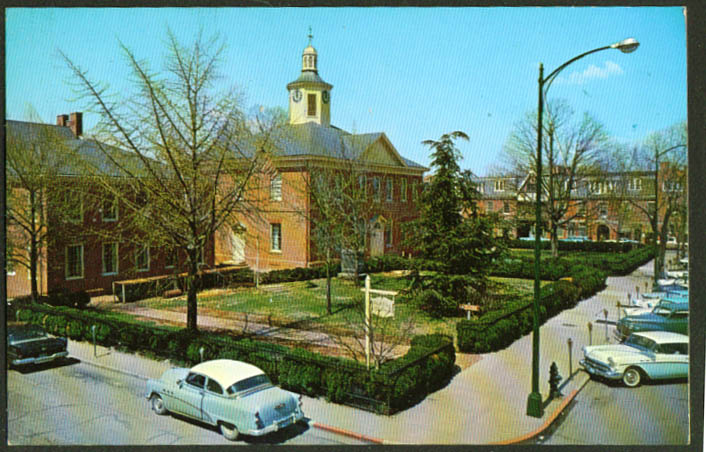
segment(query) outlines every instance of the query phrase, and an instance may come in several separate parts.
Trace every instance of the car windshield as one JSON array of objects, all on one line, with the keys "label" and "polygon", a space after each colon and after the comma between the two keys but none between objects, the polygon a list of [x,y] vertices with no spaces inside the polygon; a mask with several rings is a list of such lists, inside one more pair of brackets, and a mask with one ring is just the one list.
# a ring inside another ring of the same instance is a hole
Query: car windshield
[{"label": "car windshield", "polygon": [[47,333],[39,327],[29,325],[10,329],[8,332],[8,338],[10,343],[15,343],[19,342],[47,337]]},{"label": "car windshield", "polygon": [[626,340],[625,344],[642,350],[651,351],[655,350],[656,343],[652,340],[648,338],[638,335],[632,335]]},{"label": "car windshield", "polygon": [[235,383],[228,388],[227,391],[229,395],[233,395],[244,391],[253,389],[258,387],[267,385],[268,386],[272,385],[269,379],[266,374],[261,374],[240,381]]},{"label": "car windshield", "polygon": [[652,312],[654,314],[664,317],[668,317],[672,312],[670,309],[657,305]]}]

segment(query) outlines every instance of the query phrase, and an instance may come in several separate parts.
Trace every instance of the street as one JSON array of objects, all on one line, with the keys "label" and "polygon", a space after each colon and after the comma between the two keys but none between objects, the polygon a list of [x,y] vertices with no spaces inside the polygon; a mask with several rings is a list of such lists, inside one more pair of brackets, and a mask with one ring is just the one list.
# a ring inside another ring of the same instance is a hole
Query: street
[{"label": "street", "polygon": [[582,390],[548,435],[541,443],[550,445],[565,444],[627,445],[631,444],[652,445],[684,445],[688,443],[689,428],[688,383],[683,380],[675,380],[664,382],[648,382],[636,388],[627,388],[620,383],[591,380]]},{"label": "street", "polygon": [[179,417],[171,416],[158,416],[152,412],[144,396],[145,381],[137,378],[85,364],[76,359],[70,358],[64,362],[47,364],[22,370],[8,370],[8,442],[12,445],[134,445],[165,444],[184,445],[241,444],[370,444],[308,426],[305,422],[264,437],[244,437],[235,442],[227,441],[215,428]]}]

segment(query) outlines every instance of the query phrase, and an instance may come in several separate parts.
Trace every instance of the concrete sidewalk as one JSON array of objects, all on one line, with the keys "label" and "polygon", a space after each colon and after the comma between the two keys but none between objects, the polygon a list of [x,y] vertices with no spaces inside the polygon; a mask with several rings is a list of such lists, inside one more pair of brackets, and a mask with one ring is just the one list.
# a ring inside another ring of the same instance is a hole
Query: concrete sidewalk
[{"label": "concrete sidewalk", "polygon": [[[578,362],[582,356],[581,348],[585,345],[611,342],[613,325],[596,322],[605,319],[604,310],[608,310],[608,322],[614,322],[619,314],[615,303],[626,301],[628,292],[634,294],[636,285],[643,289],[653,270],[650,262],[628,276],[608,278],[606,289],[591,298],[547,321],[540,329],[540,391],[545,399],[549,392],[549,366],[555,361],[564,380],[561,390],[563,396],[547,403],[543,417],[535,418],[525,415],[527,399],[531,389],[532,334],[515,341],[510,347],[498,352],[471,357],[458,354],[458,360],[474,362],[455,376],[447,386],[431,394],[416,406],[391,416],[384,416],[308,397],[304,397],[304,409],[311,426],[366,440],[372,443],[407,444],[510,444],[529,441],[543,432],[559,415],[588,380],[587,373],[578,370]],[[69,354],[83,362],[111,369],[143,379],[156,378],[173,365],[168,361],[158,361],[135,354],[124,353],[102,347],[96,347],[96,355],[92,344],[69,341]],[[567,341],[570,337],[573,342],[571,361]],[[595,325],[589,337],[587,322],[591,322]],[[567,379],[570,368],[573,376]]]}]

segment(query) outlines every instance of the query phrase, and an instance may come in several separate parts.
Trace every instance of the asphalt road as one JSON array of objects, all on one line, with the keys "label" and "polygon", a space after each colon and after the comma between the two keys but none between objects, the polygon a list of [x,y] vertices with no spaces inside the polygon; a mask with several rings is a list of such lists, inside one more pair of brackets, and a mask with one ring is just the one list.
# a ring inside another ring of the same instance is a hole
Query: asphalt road
[{"label": "asphalt road", "polygon": [[175,416],[158,416],[152,412],[144,396],[145,382],[140,379],[89,365],[71,358],[61,363],[50,363],[33,368],[18,370],[8,370],[8,442],[12,445],[204,445],[290,444],[295,445],[370,444],[311,427],[304,422],[264,437],[243,437],[235,442],[228,441],[213,427]]},{"label": "asphalt road", "polygon": [[684,380],[674,380],[667,382],[647,382],[636,388],[627,388],[618,383],[591,380],[583,389],[574,400],[568,411],[564,412],[561,419],[541,444],[644,445],[688,445],[689,426],[688,383]]}]

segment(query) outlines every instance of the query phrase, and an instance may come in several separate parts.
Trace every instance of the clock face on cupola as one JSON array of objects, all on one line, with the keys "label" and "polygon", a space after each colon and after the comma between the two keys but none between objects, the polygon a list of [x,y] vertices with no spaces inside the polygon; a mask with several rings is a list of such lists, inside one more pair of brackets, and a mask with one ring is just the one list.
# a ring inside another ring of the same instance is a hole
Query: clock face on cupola
[{"label": "clock face on cupola", "polygon": [[289,114],[290,124],[299,124],[313,122],[326,126],[330,126],[330,91],[333,87],[319,77],[317,65],[318,55],[316,50],[311,44],[313,36],[309,28],[309,43],[302,53],[302,62],[301,73],[298,79],[288,84],[286,88],[290,91]]}]

